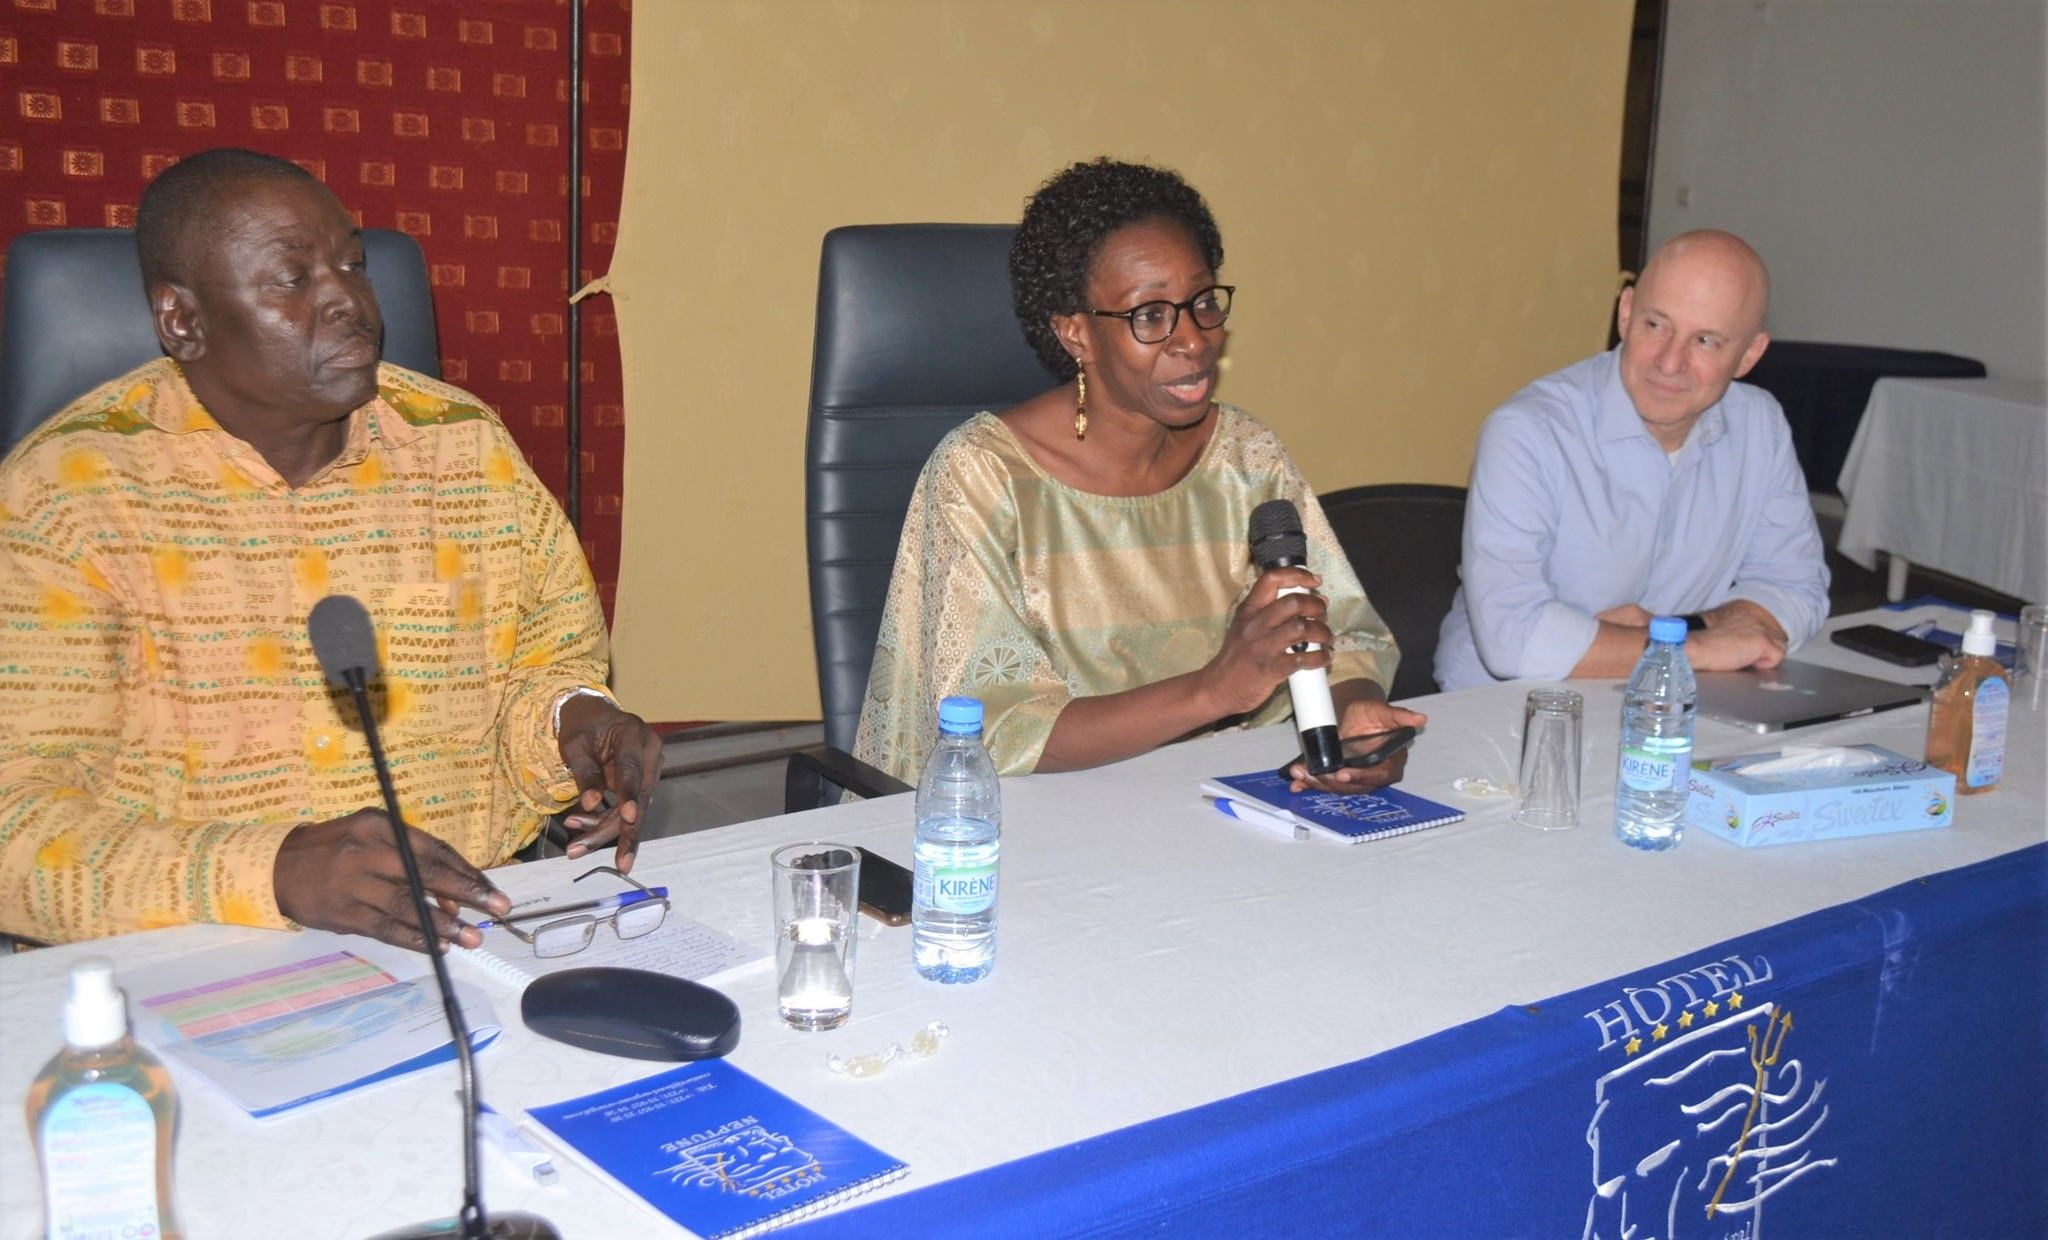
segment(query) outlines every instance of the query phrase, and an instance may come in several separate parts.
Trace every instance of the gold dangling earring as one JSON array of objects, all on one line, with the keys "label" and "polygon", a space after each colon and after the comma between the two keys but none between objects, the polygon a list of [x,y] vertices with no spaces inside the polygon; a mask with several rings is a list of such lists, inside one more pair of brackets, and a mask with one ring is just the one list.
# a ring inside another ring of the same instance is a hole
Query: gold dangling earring
[{"label": "gold dangling earring", "polygon": [[1073,424],[1076,440],[1085,440],[1088,423],[1086,408],[1086,399],[1087,395],[1085,370],[1077,361],[1077,390],[1076,407]]}]

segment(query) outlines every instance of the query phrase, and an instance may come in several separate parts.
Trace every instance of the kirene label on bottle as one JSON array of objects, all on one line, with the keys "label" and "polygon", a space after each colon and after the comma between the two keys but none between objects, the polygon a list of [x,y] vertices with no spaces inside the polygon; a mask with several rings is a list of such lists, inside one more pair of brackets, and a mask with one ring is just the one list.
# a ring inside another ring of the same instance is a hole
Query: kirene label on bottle
[{"label": "kirene label on bottle", "polygon": [[46,1190],[46,1232],[52,1238],[99,1237],[133,1237],[144,1240],[160,1235],[156,1188],[157,1130],[155,1116],[146,1099],[128,1086],[103,1082],[79,1086],[55,1101],[44,1114],[39,1138]]},{"label": "kirene label on bottle", "polygon": [[1969,756],[1964,772],[1965,782],[1969,787],[1987,787],[2001,780],[2009,708],[2010,692],[2006,681],[2000,676],[1987,676],[1978,686],[1975,694]]},{"label": "kirene label on bottle", "polygon": [[1652,738],[1642,747],[1622,750],[1620,765],[1621,780],[1630,788],[1644,792],[1684,791],[1687,787],[1687,773],[1690,763],[1691,746],[1683,741]]},{"label": "kirene label on bottle", "polygon": [[993,864],[957,867],[930,866],[928,870],[929,905],[940,911],[957,914],[977,914],[985,911],[996,902],[998,868]]}]

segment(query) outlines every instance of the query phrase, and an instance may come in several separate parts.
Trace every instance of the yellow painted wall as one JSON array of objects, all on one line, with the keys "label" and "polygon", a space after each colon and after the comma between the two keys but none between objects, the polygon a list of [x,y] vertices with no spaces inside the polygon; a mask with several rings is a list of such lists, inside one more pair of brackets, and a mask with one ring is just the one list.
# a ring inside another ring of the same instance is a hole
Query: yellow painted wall
[{"label": "yellow painted wall", "polygon": [[1272,424],[1318,489],[1397,479],[1463,483],[1478,422],[1525,381],[1601,348],[1614,284],[1618,148],[1631,7],[1627,0],[1051,0],[652,0],[634,6],[633,115],[619,250],[610,276],[621,324],[628,420],[623,561],[615,628],[615,685],[631,708],[657,720],[817,717],[804,564],[802,456],[818,254],[823,232],[840,223],[1015,220],[1030,190],[1067,162],[1104,153],[1176,166],[1207,196],[1226,240],[1225,278],[1240,287],[1220,394]]}]

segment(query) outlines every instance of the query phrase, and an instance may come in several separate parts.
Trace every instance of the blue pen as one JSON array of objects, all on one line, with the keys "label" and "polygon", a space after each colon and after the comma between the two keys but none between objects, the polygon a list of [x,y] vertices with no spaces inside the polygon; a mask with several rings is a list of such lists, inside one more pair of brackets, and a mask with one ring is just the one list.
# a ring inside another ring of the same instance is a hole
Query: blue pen
[{"label": "blue pen", "polygon": [[1304,825],[1279,815],[1221,797],[1212,799],[1212,805],[1225,815],[1287,838],[1304,841],[1309,838],[1309,831]]},{"label": "blue pen", "polygon": [[669,891],[664,885],[647,889],[629,891],[586,901],[522,909],[515,904],[513,911],[503,918],[484,920],[474,924],[476,929],[485,930],[504,922],[524,920],[537,917],[626,907],[651,900],[666,899]]}]

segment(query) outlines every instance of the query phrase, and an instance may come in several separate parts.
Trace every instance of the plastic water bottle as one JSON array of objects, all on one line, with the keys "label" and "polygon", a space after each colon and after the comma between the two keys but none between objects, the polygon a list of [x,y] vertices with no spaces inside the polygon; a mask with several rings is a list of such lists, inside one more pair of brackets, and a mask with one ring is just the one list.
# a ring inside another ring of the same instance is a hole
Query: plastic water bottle
[{"label": "plastic water bottle", "polygon": [[925,764],[916,793],[912,935],[915,968],[924,978],[947,983],[973,982],[987,975],[994,967],[1000,839],[1000,788],[995,768],[981,741],[984,708],[978,698],[948,697],[939,704],[939,742]]},{"label": "plastic water bottle", "polygon": [[1628,682],[1623,697],[1622,724],[1616,795],[1615,832],[1621,841],[1640,850],[1663,850],[1679,844],[1687,800],[1696,708],[1696,680],[1683,649],[1687,630],[1683,617],[1658,616],[1650,624],[1650,642]]}]

